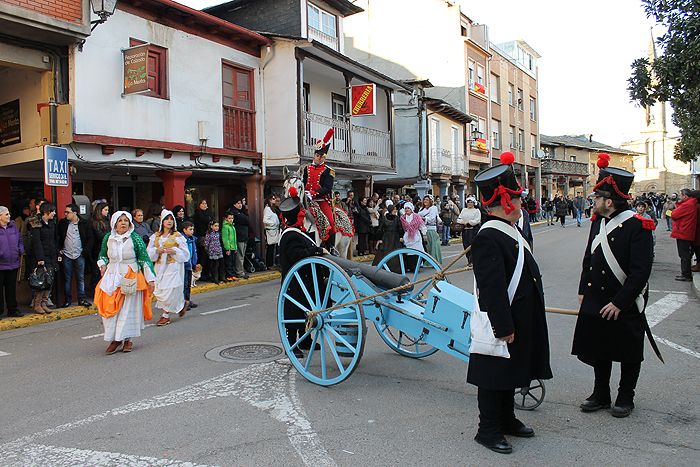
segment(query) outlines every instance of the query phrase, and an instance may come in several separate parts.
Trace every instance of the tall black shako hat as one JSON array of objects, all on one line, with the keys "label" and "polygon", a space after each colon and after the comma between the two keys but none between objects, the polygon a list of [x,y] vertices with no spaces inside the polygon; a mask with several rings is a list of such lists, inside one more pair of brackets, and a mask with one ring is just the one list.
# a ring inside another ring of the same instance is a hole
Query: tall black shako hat
[{"label": "tall black shako hat", "polygon": [[330,148],[330,141],[334,133],[334,129],[330,128],[326,133],[322,140],[317,140],[315,146],[315,154],[325,156]]},{"label": "tall black shako hat", "polygon": [[289,189],[288,197],[281,201],[279,208],[288,226],[293,226],[297,224],[298,216],[301,210],[301,201],[297,190],[294,186]]},{"label": "tall black shako hat", "polygon": [[609,167],[610,156],[606,153],[599,153],[596,165],[600,168],[597,184],[593,187],[594,194],[615,200],[622,200],[627,201],[633,197],[628,194],[634,180],[634,174],[626,170],[614,167]]},{"label": "tall black shako hat", "polygon": [[517,179],[512,166],[515,158],[512,152],[503,152],[500,157],[501,164],[491,167],[480,172],[475,176],[474,181],[479,188],[481,193],[481,201],[485,206],[489,206],[498,201],[504,208],[505,213],[508,214],[516,208],[511,202],[511,197],[515,197],[520,196],[523,190]]}]

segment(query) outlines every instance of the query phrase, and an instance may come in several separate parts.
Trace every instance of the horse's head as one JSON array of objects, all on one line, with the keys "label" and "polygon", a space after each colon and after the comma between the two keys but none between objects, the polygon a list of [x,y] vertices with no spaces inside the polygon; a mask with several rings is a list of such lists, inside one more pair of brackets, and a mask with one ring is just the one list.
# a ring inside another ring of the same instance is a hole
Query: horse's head
[{"label": "horse's head", "polygon": [[301,170],[301,168],[296,171],[290,171],[285,167],[283,171],[285,177],[284,186],[283,184],[285,197],[289,196],[289,190],[291,187],[295,187],[300,195],[303,195],[305,187],[304,186]]}]

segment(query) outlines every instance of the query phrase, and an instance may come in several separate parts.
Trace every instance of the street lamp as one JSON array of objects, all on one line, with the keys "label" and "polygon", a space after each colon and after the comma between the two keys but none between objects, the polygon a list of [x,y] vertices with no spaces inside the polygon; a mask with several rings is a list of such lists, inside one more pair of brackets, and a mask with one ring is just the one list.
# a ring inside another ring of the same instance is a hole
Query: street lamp
[{"label": "street lamp", "polygon": [[116,6],[118,0],[89,0],[92,6],[93,12],[101,19],[90,22],[93,26],[91,30],[93,30],[100,24],[104,23],[107,19],[110,16],[114,13]]}]

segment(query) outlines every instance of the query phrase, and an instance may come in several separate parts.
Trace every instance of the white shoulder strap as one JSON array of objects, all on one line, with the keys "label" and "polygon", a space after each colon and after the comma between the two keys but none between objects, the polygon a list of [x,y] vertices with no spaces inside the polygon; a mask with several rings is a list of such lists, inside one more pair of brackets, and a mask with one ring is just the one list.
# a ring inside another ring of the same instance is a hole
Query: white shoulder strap
[{"label": "white shoulder strap", "polygon": [[288,227],[283,230],[280,239],[287,233],[291,231],[297,232],[306,237],[309,241],[315,245],[316,245],[316,242],[308,235],[306,233],[295,227]]},{"label": "white shoulder strap", "polygon": [[[501,222],[492,220],[483,224],[481,228],[493,228],[507,234],[512,238],[517,239],[518,243],[518,255],[514,272],[508,287],[508,291],[509,303],[512,304],[522,273],[524,265],[524,251],[527,246],[529,251],[529,246],[523,237],[515,227],[510,228],[505,224]],[[477,289],[476,278],[474,278],[474,294],[478,296]]]},{"label": "white shoulder strap", "polygon": [[[608,221],[604,217],[601,221],[601,228],[605,226],[604,233],[605,231],[605,236],[609,235],[613,230],[628,220],[634,217],[634,213],[628,210],[621,213],[614,218]],[[601,229],[598,234],[594,239],[591,245],[591,252],[592,254],[601,243],[602,239],[601,235],[602,235],[603,230]]]}]

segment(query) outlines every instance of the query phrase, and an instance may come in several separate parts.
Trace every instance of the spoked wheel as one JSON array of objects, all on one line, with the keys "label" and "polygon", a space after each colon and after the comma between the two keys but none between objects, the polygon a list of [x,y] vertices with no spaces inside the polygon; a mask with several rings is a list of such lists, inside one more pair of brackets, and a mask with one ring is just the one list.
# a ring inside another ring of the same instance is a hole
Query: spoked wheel
[{"label": "spoked wheel", "polygon": [[[378,263],[378,267],[389,271],[407,276],[412,283],[418,280],[421,269],[425,270],[431,267],[435,272],[442,271],[441,265],[431,256],[419,250],[404,248],[389,253]],[[422,336],[411,336],[386,323],[383,318],[374,324],[380,336],[388,346],[401,355],[413,358],[423,358],[433,354],[439,350],[427,344],[422,340]],[[401,299],[411,301],[425,306],[427,301],[427,291],[431,285],[431,281],[426,281],[405,294]]]},{"label": "spoked wheel", "polygon": [[539,406],[544,400],[546,392],[544,382],[538,379],[530,383],[530,386],[521,388],[515,390],[514,399],[515,407],[521,410],[533,410]]},{"label": "spoked wheel", "polygon": [[[315,317],[311,329],[305,330],[306,318],[309,313],[356,300],[360,296],[345,271],[333,262],[322,257],[310,257],[300,261],[293,266],[283,281],[278,299],[278,325],[282,343],[289,359],[298,372],[308,380],[316,384],[326,386],[337,384],[350,376],[357,366],[362,356],[366,339],[366,328],[362,304],[349,305],[330,311],[322,312]],[[302,355],[296,356],[301,351]]]}]

